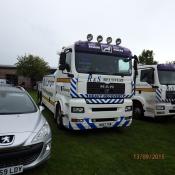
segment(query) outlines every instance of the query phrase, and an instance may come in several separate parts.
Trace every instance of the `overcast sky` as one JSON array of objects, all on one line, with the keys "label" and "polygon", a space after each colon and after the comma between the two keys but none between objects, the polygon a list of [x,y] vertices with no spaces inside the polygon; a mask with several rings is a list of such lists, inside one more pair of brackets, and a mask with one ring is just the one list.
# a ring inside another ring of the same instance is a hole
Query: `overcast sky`
[{"label": "overcast sky", "polygon": [[91,33],[96,37],[99,33],[105,38],[110,35],[114,40],[119,36],[122,40],[122,46],[128,47],[135,54],[139,55],[143,49],[152,49],[155,54],[155,59],[160,62],[165,62],[175,59],[175,1],[171,0],[85,0],[15,0],[0,0],[0,64],[14,64],[18,55],[20,56],[29,53],[43,57],[51,66],[56,67],[58,63],[58,56],[56,53],[62,48],[60,47],[69,45],[78,40],[86,40],[86,34]]}]

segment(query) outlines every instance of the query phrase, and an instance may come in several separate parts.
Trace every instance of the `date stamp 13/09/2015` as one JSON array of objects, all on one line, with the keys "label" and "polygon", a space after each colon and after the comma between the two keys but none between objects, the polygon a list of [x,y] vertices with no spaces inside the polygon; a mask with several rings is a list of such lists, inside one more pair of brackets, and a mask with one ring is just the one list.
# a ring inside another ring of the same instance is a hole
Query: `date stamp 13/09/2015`
[{"label": "date stamp 13/09/2015", "polygon": [[132,157],[134,160],[164,160],[165,158],[165,154],[161,153],[135,153],[137,154],[133,154]]}]

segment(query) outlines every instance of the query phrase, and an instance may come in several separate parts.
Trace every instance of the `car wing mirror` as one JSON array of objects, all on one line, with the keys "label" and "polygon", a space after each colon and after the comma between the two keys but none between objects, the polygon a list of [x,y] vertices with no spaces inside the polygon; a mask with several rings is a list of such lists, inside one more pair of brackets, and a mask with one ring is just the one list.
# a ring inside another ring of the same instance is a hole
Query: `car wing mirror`
[{"label": "car wing mirror", "polygon": [[39,108],[40,113],[41,112],[45,109],[44,106],[40,105]]}]

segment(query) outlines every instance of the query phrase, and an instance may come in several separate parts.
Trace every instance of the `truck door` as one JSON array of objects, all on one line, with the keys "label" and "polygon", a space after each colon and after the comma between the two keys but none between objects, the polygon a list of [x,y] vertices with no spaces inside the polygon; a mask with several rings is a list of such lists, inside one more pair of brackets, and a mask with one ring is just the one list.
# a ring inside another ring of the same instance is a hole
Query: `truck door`
[{"label": "truck door", "polygon": [[57,81],[56,88],[56,90],[57,88],[56,93],[66,96],[70,96],[70,86],[71,78],[67,75],[72,72],[71,67],[71,59],[72,55],[71,52],[67,52],[69,53],[66,53],[65,65],[66,65],[64,70],[62,71],[63,70],[59,70],[59,72],[58,77],[56,81]]},{"label": "truck door", "polygon": [[150,116],[154,117],[155,105],[155,89],[153,87],[155,79],[154,73],[154,69],[153,68],[149,68],[147,69],[141,69],[140,76],[140,85],[138,89],[137,87],[137,94],[138,92],[140,96],[141,95],[144,99],[144,105],[143,107],[145,111],[144,115],[146,116]]}]

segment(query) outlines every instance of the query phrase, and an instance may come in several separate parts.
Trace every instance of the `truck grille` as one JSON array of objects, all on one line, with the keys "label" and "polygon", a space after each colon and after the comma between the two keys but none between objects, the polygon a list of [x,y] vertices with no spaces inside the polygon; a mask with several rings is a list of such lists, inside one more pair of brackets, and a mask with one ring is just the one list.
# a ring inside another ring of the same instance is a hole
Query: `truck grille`
[{"label": "truck grille", "polygon": [[175,91],[166,91],[166,99],[173,100],[175,100]]},{"label": "truck grille", "polygon": [[87,93],[90,94],[121,94],[121,95],[125,94],[125,84],[123,83],[108,83],[110,84],[95,82],[88,82],[87,85]]},{"label": "truck grille", "polygon": [[26,146],[14,149],[10,149],[2,150],[0,152],[0,168],[3,168],[12,166],[21,165],[25,165],[23,166],[30,164],[36,160],[39,156],[41,152],[43,147],[43,143],[39,143],[34,145]]}]

